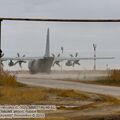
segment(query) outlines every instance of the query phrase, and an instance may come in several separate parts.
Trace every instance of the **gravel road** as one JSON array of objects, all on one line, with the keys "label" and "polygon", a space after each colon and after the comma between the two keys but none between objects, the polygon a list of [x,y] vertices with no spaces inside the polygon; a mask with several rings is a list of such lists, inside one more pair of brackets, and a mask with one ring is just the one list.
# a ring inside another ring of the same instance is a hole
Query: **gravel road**
[{"label": "gravel road", "polygon": [[120,98],[120,87],[105,86],[99,85],[95,85],[83,83],[79,83],[71,81],[65,81],[58,79],[54,79],[48,78],[48,77],[44,79],[43,76],[41,79],[41,75],[37,74],[38,75],[22,74],[18,74],[17,77],[17,81],[23,83],[30,85],[39,86],[47,87],[52,88],[67,89],[71,89],[83,91],[95,93],[107,95],[114,96]]}]

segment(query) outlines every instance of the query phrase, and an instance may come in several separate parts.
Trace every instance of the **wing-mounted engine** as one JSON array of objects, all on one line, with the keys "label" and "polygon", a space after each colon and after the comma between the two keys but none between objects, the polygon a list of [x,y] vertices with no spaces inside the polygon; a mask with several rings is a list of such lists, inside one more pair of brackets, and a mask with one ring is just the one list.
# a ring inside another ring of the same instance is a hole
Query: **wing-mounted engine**
[{"label": "wing-mounted engine", "polygon": [[[12,66],[15,66],[16,64],[19,64],[20,68],[22,68],[22,63],[26,63],[26,61],[25,60],[22,60],[20,59],[20,60],[17,60],[17,61],[16,60],[13,63],[13,60],[11,58],[10,61],[9,61],[8,66],[12,67]],[[20,58],[20,54],[19,53],[17,53],[17,58]],[[25,55],[22,56],[23,59],[25,57]],[[16,61],[16,62],[15,62]]]},{"label": "wing-mounted engine", "polygon": [[79,60],[75,60],[73,63],[73,67],[75,64],[80,65]]},{"label": "wing-mounted engine", "polygon": [[[22,63],[26,63],[27,62],[23,60],[19,60],[15,63],[18,63],[20,67],[21,69],[22,67]],[[17,52],[17,57],[20,58],[20,54],[18,53]],[[25,56],[26,55],[21,56],[24,58]]]},{"label": "wing-mounted engine", "polygon": [[[58,60],[54,60],[53,65],[52,66],[56,65],[60,67],[60,61]],[[57,57],[54,55],[56,54],[52,54],[52,55],[54,59],[57,58],[61,57],[60,56],[60,52],[57,56]]]},{"label": "wing-mounted engine", "polygon": [[[79,61],[81,60],[69,60],[66,62],[66,66],[73,66],[74,68],[75,64],[80,65]],[[79,57],[78,56],[78,53],[76,53],[74,57],[71,53],[70,56],[70,57],[75,58]]]},{"label": "wing-mounted engine", "polygon": [[[72,67],[73,66],[74,67],[76,65],[80,65],[79,61],[81,60],[74,60],[73,63]],[[78,57],[78,53],[77,51],[74,57],[71,53],[70,56],[76,58]]]},{"label": "wing-mounted engine", "polygon": [[67,66],[72,66],[73,65],[72,61],[68,60],[65,64]]},{"label": "wing-mounted engine", "polygon": [[10,63],[9,61],[8,66],[12,67],[13,66],[17,64],[17,62],[13,62],[13,60],[10,60]]}]

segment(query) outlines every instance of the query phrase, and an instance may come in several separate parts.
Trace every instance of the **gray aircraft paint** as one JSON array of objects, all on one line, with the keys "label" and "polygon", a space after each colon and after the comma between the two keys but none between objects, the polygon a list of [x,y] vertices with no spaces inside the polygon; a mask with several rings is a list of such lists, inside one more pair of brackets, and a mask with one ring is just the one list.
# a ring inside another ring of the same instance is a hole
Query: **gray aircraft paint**
[{"label": "gray aircraft paint", "polygon": [[50,43],[49,40],[50,42],[49,37],[50,39],[49,32],[49,27],[47,30],[47,35],[46,46],[45,57],[50,57]]},{"label": "gray aircraft paint", "polygon": [[48,73],[51,71],[51,67],[53,63],[54,58],[52,57],[50,57],[50,46],[49,33],[49,29],[48,27],[47,32],[46,46],[45,53],[45,57],[44,55],[43,59],[41,59],[33,60],[29,61],[28,66],[30,73],[36,73],[40,72],[45,73],[43,72]]}]

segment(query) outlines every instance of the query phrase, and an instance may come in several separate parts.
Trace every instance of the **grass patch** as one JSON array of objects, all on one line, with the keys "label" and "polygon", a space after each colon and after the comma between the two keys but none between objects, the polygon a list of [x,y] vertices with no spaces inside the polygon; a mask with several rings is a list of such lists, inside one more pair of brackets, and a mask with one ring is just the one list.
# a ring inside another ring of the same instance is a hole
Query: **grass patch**
[{"label": "grass patch", "polygon": [[[91,94],[86,92],[82,92],[73,90],[66,90],[58,89],[46,88],[34,87],[30,87],[28,86],[17,82],[15,76],[13,76],[8,73],[7,73],[4,72],[0,74],[0,104],[36,104],[47,103],[49,104],[54,103],[52,104],[56,103],[61,104],[58,102],[64,101],[65,104],[65,101],[71,102],[69,101],[81,101],[86,100],[90,101],[99,102],[108,101],[106,97],[101,95]],[[110,97],[109,100],[110,101],[111,101]],[[114,101],[116,100],[111,100]]]},{"label": "grass patch", "polygon": [[13,75],[11,75],[7,72],[2,71],[1,73],[0,71],[0,86],[4,86],[13,87],[23,87],[27,85],[20,83],[16,81],[16,77]]},{"label": "grass patch", "polygon": [[90,81],[86,81],[85,83],[97,84],[104,85],[116,86],[120,87],[120,81],[116,81],[108,79],[105,79],[103,80]]},{"label": "grass patch", "polygon": [[111,70],[110,73],[111,74],[107,77],[103,79],[99,80],[87,81],[83,81],[86,83],[96,84],[105,85],[117,86],[120,87],[120,70]]},{"label": "grass patch", "polygon": [[0,71],[0,86],[16,86],[17,84],[15,76],[13,76],[9,74],[6,72],[2,71],[1,73]]},{"label": "grass patch", "polygon": [[83,92],[72,90],[64,90],[60,89],[62,90],[58,89],[48,89],[47,91],[50,93],[54,94],[53,95],[65,98],[70,98],[77,99],[86,100],[84,99],[89,99],[89,96]]},{"label": "grass patch", "polygon": [[88,98],[84,93],[80,93],[73,90],[65,90],[53,89],[49,89],[34,87],[29,87],[26,85],[19,83],[16,81],[16,77],[12,75],[11,75],[8,73],[3,71],[2,73],[1,71],[0,78],[0,104],[38,104],[42,102],[40,101],[45,101],[49,102],[51,98],[51,96],[55,96],[54,102],[55,101],[57,101],[59,97],[66,98],[76,98],[74,99],[78,98],[81,99],[85,98],[84,99]]},{"label": "grass patch", "polygon": [[20,83],[16,81],[16,77],[12,75],[9,74],[9,73],[2,71],[0,74],[0,104],[30,104],[34,103],[33,104],[37,102],[38,101],[45,100],[47,97],[48,96],[44,93],[42,88],[31,88],[24,84]]},{"label": "grass patch", "polygon": [[[8,104],[12,105],[27,104],[51,104],[51,100],[53,104],[61,106],[63,105],[63,109],[61,110],[66,110],[66,108],[64,108],[64,105],[68,105],[68,104],[71,100],[73,105],[77,100],[77,105],[79,100],[80,102],[81,100],[86,101],[91,101],[94,103],[87,104],[79,107],[79,106],[73,109],[67,109],[70,110],[78,110],[93,109],[104,106],[104,103],[108,103],[117,104],[120,102],[115,98],[114,98],[107,96],[102,95],[83,92],[72,90],[67,90],[55,89],[36,87],[30,87],[28,86],[17,82],[15,76],[10,75],[10,74],[2,72],[4,73],[0,74],[0,104]],[[59,117],[41,119],[43,120],[72,120],[72,119],[72,118],[63,118],[65,117],[63,116]],[[40,119],[28,119],[31,120],[40,120]],[[59,103],[64,100],[64,104]],[[73,119],[76,119],[78,118],[73,118]],[[84,119],[87,120],[87,119],[88,118]],[[24,120],[26,120],[25,118]]]},{"label": "grass patch", "polygon": [[47,99],[47,95],[44,93],[42,89],[35,88],[31,88],[27,87],[28,88],[20,87],[16,88],[8,87],[1,87],[0,90],[1,91],[0,94],[0,104],[35,104],[39,101],[45,100]]},{"label": "grass patch", "polygon": [[69,100],[69,102],[75,100],[73,101],[90,100],[94,100],[89,96],[90,95],[84,92],[80,92],[72,90],[68,90],[54,89],[39,88],[33,87],[27,87],[29,86],[23,87],[18,87],[2,86],[4,87],[0,87],[0,104],[39,104],[44,103],[42,104],[46,103],[51,104],[51,103],[55,104],[53,103],[61,104],[57,101],[65,101]]}]

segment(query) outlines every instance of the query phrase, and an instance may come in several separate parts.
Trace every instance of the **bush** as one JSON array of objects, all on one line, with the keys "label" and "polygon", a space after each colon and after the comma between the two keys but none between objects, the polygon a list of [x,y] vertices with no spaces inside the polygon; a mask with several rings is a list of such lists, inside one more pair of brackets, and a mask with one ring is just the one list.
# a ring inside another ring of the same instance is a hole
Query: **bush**
[{"label": "bush", "polygon": [[16,77],[12,75],[11,75],[8,73],[3,71],[1,72],[0,73],[0,86],[12,86],[12,87],[17,85]]},{"label": "bush", "polygon": [[115,80],[120,81],[120,70],[113,70],[111,71],[110,80]]}]

